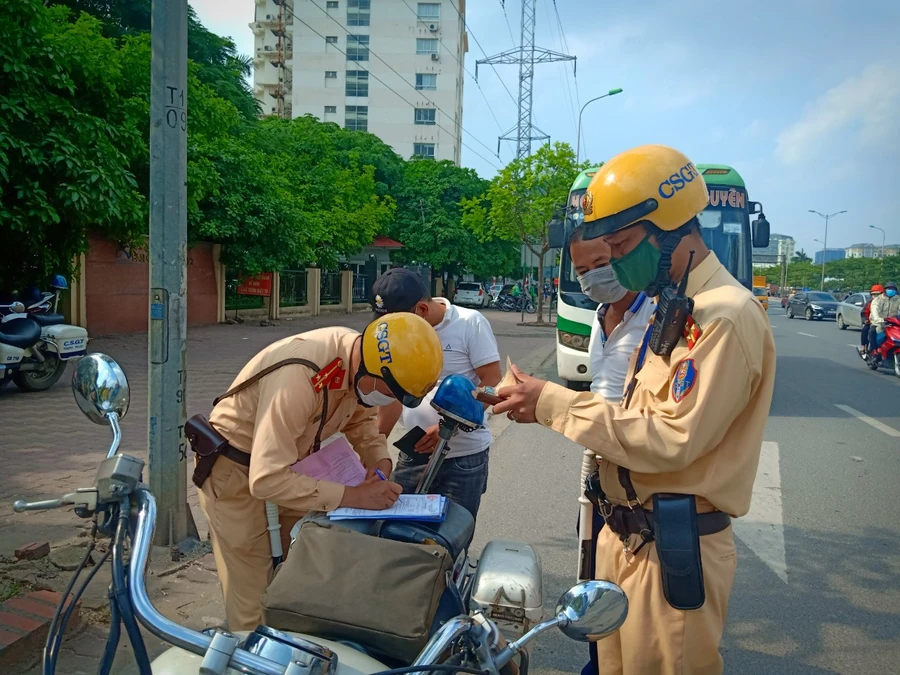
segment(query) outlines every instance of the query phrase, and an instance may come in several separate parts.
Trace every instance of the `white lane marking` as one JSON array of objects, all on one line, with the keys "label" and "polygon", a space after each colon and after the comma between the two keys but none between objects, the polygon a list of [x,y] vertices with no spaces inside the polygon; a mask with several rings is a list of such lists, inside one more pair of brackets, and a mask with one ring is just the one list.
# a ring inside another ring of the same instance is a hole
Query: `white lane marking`
[{"label": "white lane marking", "polygon": [[761,449],[761,454],[753,489],[750,510],[746,516],[734,520],[733,528],[735,535],[743,541],[765,565],[771,569],[784,583],[788,584],[788,572],[786,562],[782,497],[778,443],[763,441]]},{"label": "white lane marking", "polygon": [[861,345],[853,344],[848,344],[847,346],[851,347],[855,347],[857,348]]},{"label": "white lane marking", "polygon": [[900,431],[897,430],[849,406],[841,404],[835,404],[836,407],[866,423],[891,437],[895,437],[900,438]]},{"label": "white lane marking", "polygon": [[816,338],[819,336],[803,332],[798,332],[799,335],[802,335],[807,337]]}]

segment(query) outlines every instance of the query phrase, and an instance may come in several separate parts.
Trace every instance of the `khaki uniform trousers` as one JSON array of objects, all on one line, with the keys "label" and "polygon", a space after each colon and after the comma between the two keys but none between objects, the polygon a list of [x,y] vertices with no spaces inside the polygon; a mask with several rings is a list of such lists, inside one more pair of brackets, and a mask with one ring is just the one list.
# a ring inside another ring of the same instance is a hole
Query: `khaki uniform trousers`
[{"label": "khaki uniform trousers", "polygon": [[[219,579],[222,587],[228,628],[232,631],[253,630],[262,622],[261,596],[271,581],[273,572],[270,541],[265,512],[265,502],[251,496],[249,488],[248,469],[224,457],[219,457],[198,495],[200,504],[208,520],[211,540]],[[280,515],[282,548],[286,557],[290,540],[290,531],[303,514],[282,509]]]},{"label": "khaki uniform trousers", "polygon": [[627,595],[629,604],[628,614],[621,630],[597,642],[600,675],[722,675],[723,660],[718,650],[726,619],[729,596],[732,588],[736,566],[736,553],[731,526],[716,534],[700,537],[705,590],[705,603],[700,609],[685,611],[670,607],[664,595],[656,546],[648,543],[636,556],[625,556],[621,540],[607,526],[599,533],[595,578],[611,581],[619,585]]}]

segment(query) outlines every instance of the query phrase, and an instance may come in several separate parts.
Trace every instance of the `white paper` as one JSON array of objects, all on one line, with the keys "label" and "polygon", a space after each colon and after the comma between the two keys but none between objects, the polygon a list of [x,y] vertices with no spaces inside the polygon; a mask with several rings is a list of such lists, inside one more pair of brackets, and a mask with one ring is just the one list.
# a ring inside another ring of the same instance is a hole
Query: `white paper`
[{"label": "white paper", "polygon": [[356,486],[362,483],[366,477],[366,470],[359,458],[346,439],[341,436],[326,445],[322,446],[319,451],[308,456],[292,465],[291,469],[295,472],[315,479],[338,483],[348,486]]},{"label": "white paper", "polygon": [[434,494],[422,495],[409,494],[401,495],[392,507],[382,510],[374,510],[346,507],[342,507],[328,513],[328,517],[333,520],[339,520],[360,518],[371,519],[380,519],[439,520],[445,507],[446,497]]}]

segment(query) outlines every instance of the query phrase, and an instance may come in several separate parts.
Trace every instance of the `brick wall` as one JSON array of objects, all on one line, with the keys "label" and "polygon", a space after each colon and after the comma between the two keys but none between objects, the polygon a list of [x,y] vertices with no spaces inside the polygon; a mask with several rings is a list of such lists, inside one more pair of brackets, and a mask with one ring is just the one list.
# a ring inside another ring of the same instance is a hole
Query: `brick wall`
[{"label": "brick wall", "polygon": [[[103,237],[91,236],[89,250],[85,258],[85,288],[88,331],[93,336],[146,331],[148,322],[149,266],[147,249],[125,249]],[[187,306],[189,327],[217,323],[217,289],[211,244],[202,243],[188,250],[187,283],[188,301]]]}]

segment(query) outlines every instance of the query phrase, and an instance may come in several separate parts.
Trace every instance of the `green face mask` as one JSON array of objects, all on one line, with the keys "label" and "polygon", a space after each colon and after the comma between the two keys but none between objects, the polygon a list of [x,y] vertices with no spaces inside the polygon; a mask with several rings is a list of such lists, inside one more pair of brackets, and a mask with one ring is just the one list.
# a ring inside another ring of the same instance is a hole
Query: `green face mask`
[{"label": "green face mask", "polygon": [[611,258],[610,263],[620,284],[629,290],[637,292],[645,290],[655,280],[662,252],[650,242],[649,234],[631,251],[620,258]]}]

